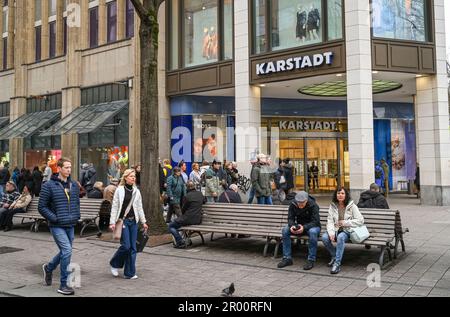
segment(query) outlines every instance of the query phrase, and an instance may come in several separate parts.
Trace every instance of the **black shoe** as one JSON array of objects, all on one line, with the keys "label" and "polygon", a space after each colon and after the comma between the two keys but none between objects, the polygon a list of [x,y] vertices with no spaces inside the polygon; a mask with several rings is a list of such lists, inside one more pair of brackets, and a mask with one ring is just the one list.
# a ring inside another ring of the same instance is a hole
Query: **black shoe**
[{"label": "black shoe", "polygon": [[340,265],[335,264],[334,263],[330,272],[332,274],[338,274],[340,271]]},{"label": "black shoe", "polygon": [[278,268],[282,268],[288,266],[293,265],[293,263],[292,259],[288,258],[283,258],[281,262],[277,265]]},{"label": "black shoe", "polygon": [[365,245],[365,249],[370,250],[371,248],[371,246],[369,245]]},{"label": "black shoe", "polygon": [[42,268],[43,270],[45,284],[48,286],[51,286],[52,284],[52,273],[49,273],[47,269],[47,264],[43,264]]},{"label": "black shoe", "polygon": [[6,227],[5,227],[3,231],[6,232],[7,232],[12,230],[12,228],[8,226]]},{"label": "black shoe", "polygon": [[174,248],[179,249],[183,249],[187,248],[187,246],[185,242],[184,241],[182,242],[175,245],[174,244]]},{"label": "black shoe", "polygon": [[0,226],[0,230],[4,230],[5,228],[5,226]]},{"label": "black shoe", "polygon": [[75,293],[74,289],[70,287],[66,286],[62,286],[56,291],[59,293],[65,295],[74,295]]},{"label": "black shoe", "polygon": [[304,264],[303,270],[311,270],[314,266],[314,261],[308,260],[307,261],[305,265]]},{"label": "black shoe", "polygon": [[334,264],[336,259],[334,258],[330,259],[332,260],[327,264],[328,267],[332,267]]}]

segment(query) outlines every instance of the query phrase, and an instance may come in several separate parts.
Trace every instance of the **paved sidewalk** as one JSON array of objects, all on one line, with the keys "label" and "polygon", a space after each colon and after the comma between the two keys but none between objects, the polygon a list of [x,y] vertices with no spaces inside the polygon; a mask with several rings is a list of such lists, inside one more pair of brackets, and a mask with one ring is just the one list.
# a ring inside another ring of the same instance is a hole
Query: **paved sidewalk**
[{"label": "paved sidewalk", "polygon": [[[314,269],[307,272],[302,270],[305,259],[306,246],[294,250],[294,265],[283,269],[275,268],[280,259],[264,258],[261,253],[266,240],[258,238],[234,239],[222,239],[202,245],[194,238],[194,247],[187,250],[176,250],[170,244],[148,249],[138,256],[137,264],[139,279],[132,281],[112,277],[109,271],[109,261],[118,245],[111,242],[99,241],[94,237],[75,240],[72,262],[80,264],[81,270],[81,288],[76,290],[76,296],[220,296],[221,290],[234,281],[236,288],[236,296],[441,296],[450,297],[450,207],[421,207],[416,199],[393,195],[389,202],[392,208],[398,208],[401,212],[403,225],[411,230],[405,237],[407,253],[382,272],[381,288],[368,288],[366,280],[369,273],[365,270],[369,264],[377,262],[377,250],[366,250],[361,246],[350,245],[346,250],[341,273],[332,277],[326,264],[330,259],[324,247],[319,243],[318,260]],[[10,253],[0,253],[0,296],[61,296],[56,293],[60,272],[54,274],[54,286],[43,287],[41,265],[56,254],[57,249],[50,235],[43,226],[43,232],[32,233],[25,229],[18,229],[5,233],[0,231],[0,247],[23,249]],[[319,203],[324,207],[327,203],[327,199],[319,198]]]}]

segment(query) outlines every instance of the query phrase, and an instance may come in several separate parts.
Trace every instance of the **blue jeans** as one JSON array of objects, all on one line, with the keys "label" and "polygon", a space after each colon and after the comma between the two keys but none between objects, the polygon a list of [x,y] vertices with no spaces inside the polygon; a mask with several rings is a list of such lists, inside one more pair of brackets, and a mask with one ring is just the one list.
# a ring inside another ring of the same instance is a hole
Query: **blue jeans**
[{"label": "blue jeans", "polygon": [[121,245],[111,260],[110,265],[114,268],[119,269],[124,268],[124,274],[125,278],[131,278],[136,275],[136,260],[137,254],[136,243],[138,230],[138,226],[135,220],[124,219],[124,227],[122,230]]},{"label": "blue jeans", "polygon": [[253,204],[253,202],[256,192],[254,188],[255,187],[251,187],[250,191],[249,196],[248,204]]},{"label": "blue jeans", "polygon": [[217,197],[209,196],[207,196],[207,202],[210,203],[216,203],[217,201]]},{"label": "blue jeans", "polygon": [[265,197],[266,196],[261,196],[257,198],[258,202],[258,204],[263,205],[273,205],[272,198],[271,196]]},{"label": "blue jeans", "polygon": [[183,240],[181,236],[178,231],[179,228],[183,226],[179,223],[175,221],[169,224],[169,230],[171,234],[172,234],[175,239],[177,244],[181,244]]},{"label": "blue jeans", "polygon": [[345,243],[349,241],[350,237],[350,234],[344,231],[337,236],[337,242],[336,247],[334,246],[330,240],[329,236],[327,232],[323,234],[322,239],[323,242],[325,246],[328,250],[332,258],[335,258],[335,264],[340,265],[341,265],[342,260],[345,248]]},{"label": "blue jeans", "polygon": [[[317,251],[318,237],[319,237],[321,228],[319,227],[312,227],[307,231],[303,233],[309,235],[308,252],[308,260],[315,262],[316,260]],[[290,227],[288,224],[282,231],[283,253],[284,258],[292,259],[291,240],[291,236]]]},{"label": "blue jeans", "polygon": [[67,281],[69,274],[68,268],[70,264],[71,260],[72,250],[72,245],[74,238],[74,227],[50,227],[50,231],[60,251],[47,266],[48,273],[53,272],[60,264],[61,277],[60,279],[61,283],[61,287],[67,286]]}]

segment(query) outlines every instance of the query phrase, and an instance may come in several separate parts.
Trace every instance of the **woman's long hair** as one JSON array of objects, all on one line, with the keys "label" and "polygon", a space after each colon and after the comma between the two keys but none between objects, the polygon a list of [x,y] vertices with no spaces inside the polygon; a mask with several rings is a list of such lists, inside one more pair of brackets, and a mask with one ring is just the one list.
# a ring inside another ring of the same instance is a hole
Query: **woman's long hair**
[{"label": "woman's long hair", "polygon": [[339,186],[333,194],[332,201],[332,202],[336,204],[337,206],[339,203],[339,202],[337,198],[337,193],[338,193],[343,190],[345,192],[345,196],[344,205],[347,206],[351,200],[350,192],[344,187],[342,185],[340,188]]},{"label": "woman's long hair", "polygon": [[133,169],[127,169],[123,174],[123,175],[120,182],[120,186],[125,186],[126,184],[126,179],[130,174],[134,173],[136,176],[136,171]]}]

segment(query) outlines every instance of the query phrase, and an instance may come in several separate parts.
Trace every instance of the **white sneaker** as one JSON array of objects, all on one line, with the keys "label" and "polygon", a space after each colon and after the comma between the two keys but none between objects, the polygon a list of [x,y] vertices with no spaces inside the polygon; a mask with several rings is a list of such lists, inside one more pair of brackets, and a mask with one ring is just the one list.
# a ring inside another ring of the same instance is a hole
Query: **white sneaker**
[{"label": "white sneaker", "polygon": [[111,272],[114,277],[118,277],[119,275],[119,273],[118,269],[111,267]]},{"label": "white sneaker", "polygon": [[133,280],[138,279],[138,277],[139,276],[135,275],[134,276],[130,278],[126,278],[126,279]]}]

